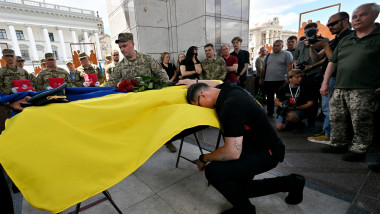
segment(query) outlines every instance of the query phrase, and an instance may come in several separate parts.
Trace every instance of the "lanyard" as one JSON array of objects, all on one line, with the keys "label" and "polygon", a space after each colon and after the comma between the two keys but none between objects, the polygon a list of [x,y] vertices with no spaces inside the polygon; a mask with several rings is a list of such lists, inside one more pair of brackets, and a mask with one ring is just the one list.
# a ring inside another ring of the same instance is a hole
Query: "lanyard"
[{"label": "lanyard", "polygon": [[299,85],[295,94],[295,96],[293,96],[292,90],[290,86],[290,85],[289,83],[289,87],[292,98],[291,99],[291,103],[295,104],[296,102],[297,95],[298,95],[300,91],[300,87]]}]

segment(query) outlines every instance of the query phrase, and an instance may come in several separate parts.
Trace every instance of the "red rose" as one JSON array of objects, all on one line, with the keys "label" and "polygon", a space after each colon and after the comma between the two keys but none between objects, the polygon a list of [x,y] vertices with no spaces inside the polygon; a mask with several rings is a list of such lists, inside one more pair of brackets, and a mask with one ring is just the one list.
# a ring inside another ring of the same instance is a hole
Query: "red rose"
[{"label": "red rose", "polygon": [[129,82],[133,85],[131,86],[137,86],[138,85],[138,81],[134,79],[133,79]]},{"label": "red rose", "polygon": [[133,85],[130,84],[126,86],[126,89],[129,93],[129,91],[133,91],[134,87],[133,89]]},{"label": "red rose", "polygon": [[127,92],[129,91],[125,88],[129,85],[130,85],[130,81],[126,79],[127,80],[124,80],[119,84],[118,89],[119,92]]}]

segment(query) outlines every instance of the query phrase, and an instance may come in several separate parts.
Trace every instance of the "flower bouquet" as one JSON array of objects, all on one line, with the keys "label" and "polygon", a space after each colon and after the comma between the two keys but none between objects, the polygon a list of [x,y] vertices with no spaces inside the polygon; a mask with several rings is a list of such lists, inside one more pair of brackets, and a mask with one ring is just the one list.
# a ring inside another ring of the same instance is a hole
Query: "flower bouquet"
[{"label": "flower bouquet", "polygon": [[118,86],[118,91],[121,92],[132,92],[130,91],[139,92],[154,89],[160,89],[168,86],[167,84],[162,82],[162,81],[155,77],[147,76],[138,76],[140,77],[135,77],[135,79],[128,80],[128,79],[123,80]]}]

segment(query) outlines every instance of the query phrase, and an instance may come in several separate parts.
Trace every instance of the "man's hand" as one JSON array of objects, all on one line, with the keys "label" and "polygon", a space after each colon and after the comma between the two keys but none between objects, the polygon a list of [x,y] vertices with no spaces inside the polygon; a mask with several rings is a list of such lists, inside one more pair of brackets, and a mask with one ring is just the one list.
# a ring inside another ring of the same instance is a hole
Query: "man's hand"
[{"label": "man's hand", "polygon": [[190,87],[192,84],[196,83],[196,81],[189,79],[182,79],[184,80],[179,80],[177,84],[175,85],[186,85],[185,89],[186,87],[186,89]]},{"label": "man's hand", "polygon": [[320,89],[320,94],[324,96],[328,96],[329,92],[330,93],[328,84],[326,84],[322,83],[322,85]]},{"label": "man's hand", "polygon": [[305,67],[303,71],[308,71],[312,69],[312,66],[310,65],[304,65]]},{"label": "man's hand", "polygon": [[316,39],[319,41],[313,44],[310,44],[311,47],[318,47],[323,48],[327,45],[329,45],[329,43],[324,39]]},{"label": "man's hand", "polygon": [[376,88],[378,89],[375,89],[375,93],[376,93],[380,92],[380,88]]},{"label": "man's hand", "polygon": [[206,164],[202,162],[199,160],[197,160],[197,166],[199,170],[199,171],[203,171],[205,168]]},{"label": "man's hand", "polygon": [[14,102],[10,103],[9,106],[12,109],[17,111],[21,111],[25,108],[20,105],[29,105],[31,104],[25,101],[30,98],[32,97],[29,96],[27,96],[23,98]]},{"label": "man's hand", "polygon": [[85,87],[89,87],[91,85],[89,83],[85,82],[83,82],[83,86]]}]

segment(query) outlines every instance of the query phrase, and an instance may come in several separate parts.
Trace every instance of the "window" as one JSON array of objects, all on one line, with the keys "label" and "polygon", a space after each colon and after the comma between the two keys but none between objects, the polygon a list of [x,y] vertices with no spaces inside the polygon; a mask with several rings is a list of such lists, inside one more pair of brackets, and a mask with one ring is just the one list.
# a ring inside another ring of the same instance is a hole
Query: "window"
[{"label": "window", "polygon": [[58,54],[56,50],[52,50],[53,54],[54,54],[56,59],[58,59]]},{"label": "window", "polygon": [[24,36],[23,31],[20,30],[16,30],[16,35],[18,40],[25,40]]},{"label": "window", "polygon": [[29,58],[29,54],[28,50],[23,49],[19,50],[21,51],[21,54],[25,61],[29,61],[30,59]]},{"label": "window", "polygon": [[0,39],[7,39],[7,35],[5,29],[0,29]]},{"label": "window", "polygon": [[54,37],[53,33],[48,33],[49,35],[50,41],[54,41]]}]

